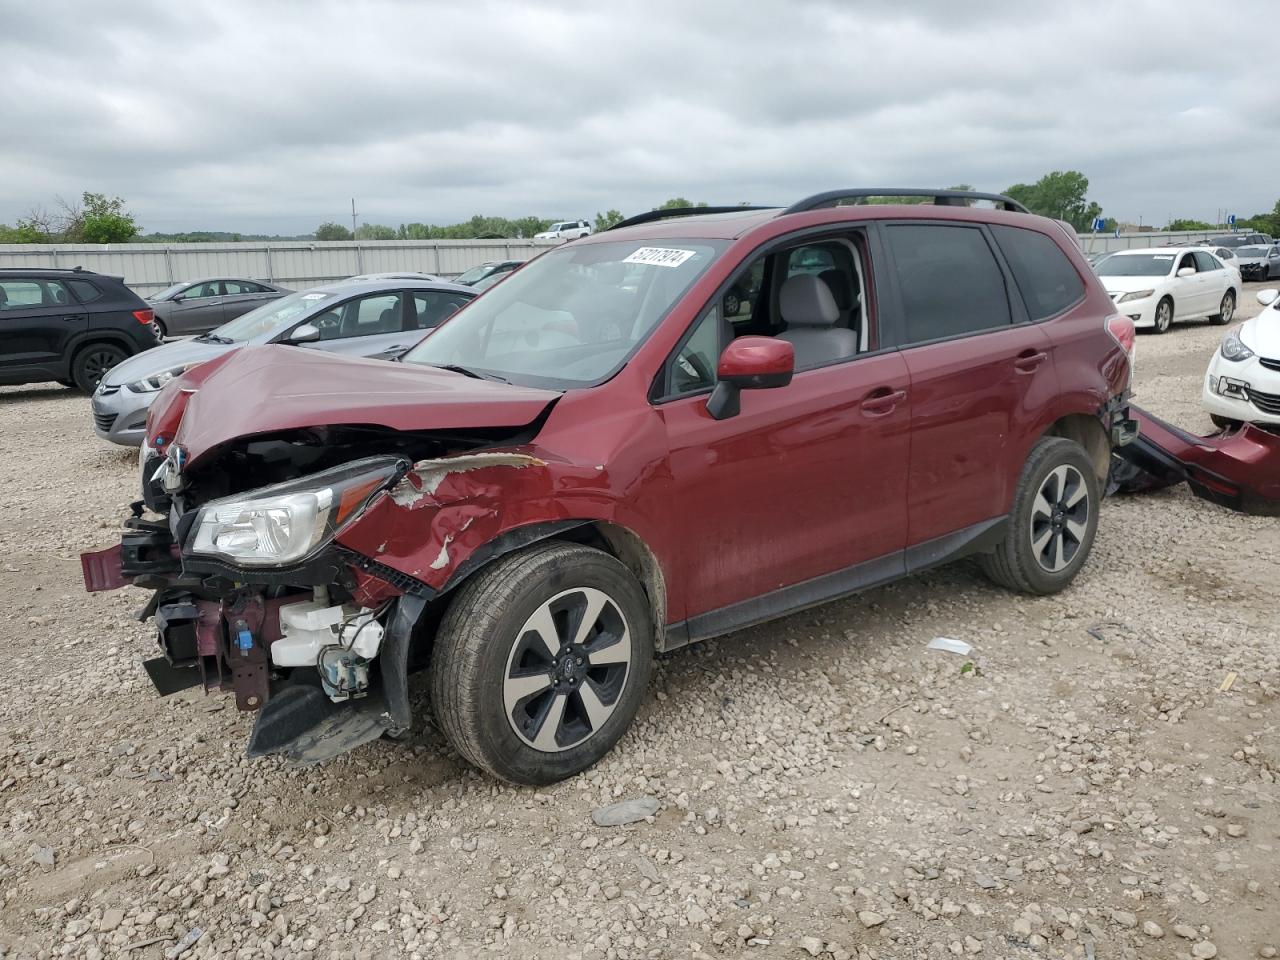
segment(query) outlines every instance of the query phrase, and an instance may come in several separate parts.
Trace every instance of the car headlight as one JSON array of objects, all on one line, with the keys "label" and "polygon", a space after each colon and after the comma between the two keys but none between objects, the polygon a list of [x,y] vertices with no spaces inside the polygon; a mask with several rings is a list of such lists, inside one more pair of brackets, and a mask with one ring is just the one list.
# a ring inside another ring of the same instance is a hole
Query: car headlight
[{"label": "car headlight", "polygon": [[1122,303],[1135,300],[1146,299],[1154,295],[1154,289],[1147,290],[1135,291],[1127,292],[1120,297],[1117,303]]},{"label": "car headlight", "polygon": [[185,365],[179,366],[127,384],[128,389],[137,393],[157,392],[169,382],[198,364],[190,363]]},{"label": "car headlight", "polygon": [[200,510],[188,541],[190,555],[219,558],[246,567],[285,566],[305,559],[363,511],[375,494],[401,475],[408,463],[397,456],[364,459],[313,475],[205,504]]},{"label": "car headlight", "polygon": [[1229,361],[1237,362],[1246,360],[1254,356],[1254,352],[1241,341],[1237,331],[1232,331],[1225,336],[1220,347],[1220,351],[1223,358]]}]

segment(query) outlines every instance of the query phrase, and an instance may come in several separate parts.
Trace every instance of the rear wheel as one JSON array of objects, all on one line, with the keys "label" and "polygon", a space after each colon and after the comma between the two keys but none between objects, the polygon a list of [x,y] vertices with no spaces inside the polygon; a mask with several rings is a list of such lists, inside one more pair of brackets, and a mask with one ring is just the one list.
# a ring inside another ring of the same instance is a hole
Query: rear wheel
[{"label": "rear wheel", "polygon": [[466,760],[495,776],[518,784],[543,785],[581,773],[602,758],[627,730],[645,695],[652,661],[653,630],[645,593],[626,567],[605,552],[577,544],[548,543],[506,556],[480,572],[463,586],[446,613],[436,636],[431,665],[431,692],[437,718],[448,740]]},{"label": "rear wheel", "polygon": [[1062,437],[1045,437],[1034,446],[1020,476],[1005,538],[993,553],[978,558],[983,569],[990,579],[1007,588],[1033,594],[1051,594],[1062,590],[1075,578],[1092,548],[1098,520],[1099,486],[1092,462],[1080,444]]},{"label": "rear wheel", "polygon": [[1212,323],[1218,325],[1229,324],[1234,314],[1235,304],[1235,296],[1233,292],[1229,290],[1224,295],[1220,304],[1220,308],[1219,312],[1210,318]]},{"label": "rear wheel", "polygon": [[112,344],[98,343],[88,345],[77,352],[72,362],[71,375],[76,387],[84,393],[92,393],[105,374],[113,367],[125,359],[127,355],[123,349]]},{"label": "rear wheel", "polygon": [[1237,428],[1241,426],[1241,421],[1225,417],[1215,414],[1211,414],[1210,418],[1214,425],[1220,429],[1224,430]]},{"label": "rear wheel", "polygon": [[155,318],[153,321],[156,333],[156,337],[158,341],[164,341],[168,335],[164,322],[160,318]]},{"label": "rear wheel", "polygon": [[1162,334],[1168,331],[1172,323],[1174,312],[1173,303],[1170,298],[1165,297],[1158,303],[1155,314],[1154,320],[1155,324],[1154,329],[1157,334]]}]

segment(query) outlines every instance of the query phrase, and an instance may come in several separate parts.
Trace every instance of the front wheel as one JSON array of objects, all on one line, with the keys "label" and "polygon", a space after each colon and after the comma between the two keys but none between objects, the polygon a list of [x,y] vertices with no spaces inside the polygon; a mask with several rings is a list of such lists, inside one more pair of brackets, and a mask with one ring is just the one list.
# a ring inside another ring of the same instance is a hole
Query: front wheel
[{"label": "front wheel", "polygon": [[1238,420],[1221,416],[1217,414],[1210,414],[1210,418],[1212,423],[1221,430],[1231,430],[1239,428],[1243,423]]},{"label": "front wheel", "polygon": [[1173,319],[1173,301],[1166,296],[1158,304],[1155,312],[1154,321],[1154,329],[1157,334],[1165,334],[1169,329]]},{"label": "front wheel", "polygon": [[1074,441],[1059,437],[1046,437],[1037,442],[1025,464],[1016,491],[1005,537],[992,554],[982,555],[978,560],[987,576],[998,584],[1021,592],[1042,595],[1060,592],[1076,577],[1091,549],[1096,533],[1100,495],[1094,466],[1084,449]]},{"label": "front wheel", "polygon": [[437,720],[450,743],[467,761],[497,777],[517,784],[546,785],[585,771],[606,754],[629,727],[645,695],[652,663],[653,630],[648,603],[641,586],[623,564],[604,552],[577,544],[552,542],[512,554],[486,567],[462,587],[439,626],[431,661],[431,692]]},{"label": "front wheel", "polygon": [[1224,295],[1220,304],[1220,308],[1219,312],[1210,318],[1212,323],[1216,325],[1224,325],[1229,323],[1234,315],[1235,303],[1235,296],[1233,292],[1229,290]]}]

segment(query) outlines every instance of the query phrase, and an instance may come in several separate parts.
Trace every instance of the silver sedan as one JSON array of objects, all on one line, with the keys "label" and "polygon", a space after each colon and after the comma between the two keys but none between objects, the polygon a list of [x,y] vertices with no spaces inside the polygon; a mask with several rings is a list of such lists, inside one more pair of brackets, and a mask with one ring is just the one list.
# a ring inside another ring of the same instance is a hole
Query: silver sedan
[{"label": "silver sedan", "polygon": [[185,336],[204,333],[259,307],[266,301],[274,300],[293,291],[265,281],[231,278],[207,278],[179,283],[146,298],[154,311],[156,328],[161,336]]},{"label": "silver sedan", "polygon": [[143,442],[148,409],[163,386],[186,370],[238,348],[275,342],[363,357],[377,355],[398,356],[477,295],[472,288],[449,283],[408,280],[344,281],[284,296],[194,339],[173,341],[140,353],[116,365],[102,378],[91,399],[95,434],[107,441],[137,447]]}]

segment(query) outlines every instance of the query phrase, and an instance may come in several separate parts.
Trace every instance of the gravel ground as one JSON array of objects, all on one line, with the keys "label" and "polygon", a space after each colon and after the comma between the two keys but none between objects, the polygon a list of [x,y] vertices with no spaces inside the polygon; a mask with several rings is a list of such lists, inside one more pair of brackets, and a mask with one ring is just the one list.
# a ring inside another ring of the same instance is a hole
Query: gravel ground
[{"label": "gravel ground", "polygon": [[[154,651],[150,630],[129,618],[142,593],[83,594],[77,552],[112,542],[136,485],[134,457],[91,436],[87,400],[55,385],[0,389],[0,591],[14,606],[0,624],[10,692],[0,703],[0,957],[162,958],[199,927],[185,958],[533,956],[571,960],[655,957],[1272,957],[1280,946],[1279,630],[1273,610],[1280,525],[1213,507],[1183,489],[1107,502],[1092,560],[1070,591],[1037,600],[1000,592],[965,563],[662,658],[639,721],[609,758],[588,774],[543,791],[502,786],[462,765],[425,721],[407,744],[375,743],[324,767],[302,770],[242,756],[251,721],[224,698],[155,697],[137,662]],[[1198,323],[1138,341],[1138,400],[1188,428],[1209,429],[1198,407],[1199,377],[1223,330]],[[661,802],[655,815],[628,827],[595,827],[590,813],[604,804],[644,796]],[[924,650],[936,635],[972,642],[971,659]],[[1242,312],[1256,312],[1251,284]]]}]

